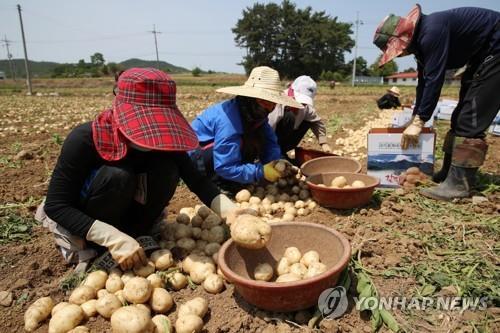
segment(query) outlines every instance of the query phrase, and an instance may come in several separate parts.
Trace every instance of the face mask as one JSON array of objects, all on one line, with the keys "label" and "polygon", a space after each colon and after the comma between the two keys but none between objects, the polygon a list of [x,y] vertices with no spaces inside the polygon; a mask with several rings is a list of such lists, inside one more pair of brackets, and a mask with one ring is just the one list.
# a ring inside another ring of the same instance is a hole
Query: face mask
[{"label": "face mask", "polygon": [[132,148],[139,151],[144,152],[148,152],[152,150],[147,148],[141,147],[139,146],[131,142],[130,141],[129,146]]}]

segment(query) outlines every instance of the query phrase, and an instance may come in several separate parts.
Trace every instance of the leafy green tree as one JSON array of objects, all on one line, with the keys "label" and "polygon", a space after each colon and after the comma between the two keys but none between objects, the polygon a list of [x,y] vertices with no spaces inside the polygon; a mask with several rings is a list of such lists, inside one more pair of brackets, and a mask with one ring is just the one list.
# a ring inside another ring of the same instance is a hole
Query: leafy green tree
[{"label": "leafy green tree", "polygon": [[[367,62],[362,56],[356,58],[356,75],[359,76],[368,76],[371,74]],[[352,61],[349,61],[346,67],[347,68],[351,69],[351,76],[352,74],[353,59]]]},{"label": "leafy green tree", "polygon": [[279,5],[274,3],[264,4],[257,3],[243,11],[243,15],[232,30],[235,36],[237,46],[247,49],[247,54],[241,63],[248,74],[254,66],[267,65],[278,70],[283,77],[292,78],[304,74],[317,78],[325,71],[338,71],[344,64],[344,52],[349,51],[353,47],[354,43],[350,36],[351,32],[351,24],[338,22],[336,17],[332,18],[323,11],[314,13],[311,8],[299,9],[290,0],[285,0]]},{"label": "leafy green tree", "polygon": [[396,63],[392,60],[385,64],[384,66],[380,67],[378,66],[379,60],[380,62],[381,54],[370,67],[370,71],[372,76],[383,76],[383,77],[391,75],[397,72],[398,72],[398,67]]},{"label": "leafy green tree", "polygon": [[199,67],[195,67],[191,72],[194,77],[199,77],[200,75],[201,77],[202,71]]},{"label": "leafy green tree", "polygon": [[402,71],[404,73],[409,73],[418,71],[414,68],[414,67],[410,67]]},{"label": "leafy green tree", "polygon": [[97,52],[90,56],[91,64],[97,67],[104,65],[105,61],[105,60],[102,53],[99,53]]}]

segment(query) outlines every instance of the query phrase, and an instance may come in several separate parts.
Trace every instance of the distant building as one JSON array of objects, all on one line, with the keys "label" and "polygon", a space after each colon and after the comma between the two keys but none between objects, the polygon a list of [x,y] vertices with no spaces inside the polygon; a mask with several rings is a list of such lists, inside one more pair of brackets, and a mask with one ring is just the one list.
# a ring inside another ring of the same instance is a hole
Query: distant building
[{"label": "distant building", "polygon": [[418,72],[408,72],[404,73],[396,73],[392,75],[384,77],[384,83],[388,84],[389,85],[403,85],[416,86],[418,83]]},{"label": "distant building", "polygon": [[0,80],[2,80],[6,79],[6,76],[4,72],[2,71],[0,71]]},{"label": "distant building", "polygon": [[384,83],[383,77],[367,76],[361,76],[361,75],[355,77],[355,84],[358,85],[380,85]]}]

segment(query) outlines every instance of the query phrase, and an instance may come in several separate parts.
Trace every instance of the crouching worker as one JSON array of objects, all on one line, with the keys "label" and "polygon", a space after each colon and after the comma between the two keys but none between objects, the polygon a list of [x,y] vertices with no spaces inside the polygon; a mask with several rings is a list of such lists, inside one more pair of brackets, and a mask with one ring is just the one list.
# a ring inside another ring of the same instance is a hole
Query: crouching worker
[{"label": "crouching worker", "polygon": [[393,88],[387,90],[387,93],[377,100],[377,105],[379,109],[388,109],[399,108],[402,106],[400,100],[399,101],[400,93],[400,89],[395,86],[391,87]]},{"label": "crouching worker", "polygon": [[113,259],[125,270],[148,262],[143,248],[135,238],[149,233],[153,224],[162,217],[163,210],[173,195],[180,179],[208,206],[222,217],[227,217],[236,207],[209,179],[202,177],[193,166],[187,152],[197,147],[198,142],[195,134],[176,106],[176,84],[166,73],[152,68],[146,69],[132,68],[119,75],[114,92],[115,96],[112,107],[99,114],[94,121],[79,125],[70,132],[64,143],[51,178],[45,203],[40,206],[36,217],[54,233],[55,239],[67,261],[84,264],[97,255],[99,247],[107,248]]},{"label": "crouching worker", "polygon": [[295,79],[294,81],[285,92],[288,96],[292,97],[304,107],[298,108],[281,104],[277,105],[275,109],[269,114],[269,124],[275,131],[280,148],[283,154],[297,147],[308,130],[311,129],[316,137],[321,148],[325,152],[331,152],[331,148],[327,143],[326,132],[326,128],[322,120],[314,108],[314,101],[317,91],[317,85],[315,81],[308,76],[303,75]]},{"label": "crouching worker", "polygon": [[273,161],[280,159],[281,153],[274,131],[268,123],[268,115],[275,107],[277,103],[298,108],[303,107],[290,97],[283,95],[278,72],[271,68],[263,66],[253,69],[244,85],[221,88],[216,91],[234,95],[234,97],[212,106],[203,111],[191,124],[200,142],[200,147],[191,153],[192,160],[202,172],[217,179],[218,185],[229,192],[236,192],[245,184],[257,183],[264,179],[273,182],[279,178],[280,174],[273,166]]}]

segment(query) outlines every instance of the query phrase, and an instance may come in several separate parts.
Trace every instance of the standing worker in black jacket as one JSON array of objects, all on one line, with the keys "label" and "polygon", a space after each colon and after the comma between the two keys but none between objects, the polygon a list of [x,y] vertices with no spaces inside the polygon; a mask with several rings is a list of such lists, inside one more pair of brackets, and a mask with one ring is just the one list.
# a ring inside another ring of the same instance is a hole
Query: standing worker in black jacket
[{"label": "standing worker in black jacket", "polygon": [[452,9],[427,15],[422,14],[420,6],[416,5],[406,17],[400,17],[392,14],[386,17],[376,30],[374,42],[384,53],[379,64],[381,66],[396,57],[414,54],[418,64],[418,82],[413,120],[404,131],[401,144],[403,149],[418,144],[420,133],[425,122],[431,117],[439,98],[447,69],[457,69],[467,64],[467,68],[462,78],[458,104],[452,115],[451,128],[446,136],[443,148],[445,154],[442,170],[434,175],[434,180],[442,183],[438,186],[420,191],[423,195],[440,200],[451,200],[455,198],[468,197],[474,184],[477,171],[485,160],[487,145],[485,141],[486,131],[500,108],[500,13],[492,10],[469,7]]}]

